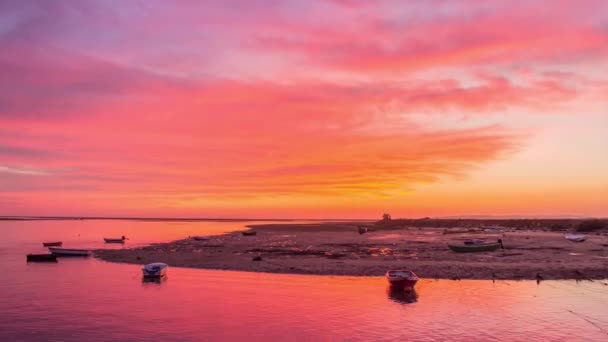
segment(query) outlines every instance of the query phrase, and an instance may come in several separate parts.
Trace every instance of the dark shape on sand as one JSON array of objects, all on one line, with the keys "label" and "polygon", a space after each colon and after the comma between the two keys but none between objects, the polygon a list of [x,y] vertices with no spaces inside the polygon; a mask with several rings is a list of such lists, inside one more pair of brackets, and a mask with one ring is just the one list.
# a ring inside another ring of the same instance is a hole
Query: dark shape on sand
[{"label": "dark shape on sand", "polygon": [[252,261],[262,261],[262,257],[260,256],[256,256],[252,258]]},{"label": "dark shape on sand", "polygon": [[255,231],[243,231],[242,234],[244,236],[253,236],[257,234],[257,232]]}]

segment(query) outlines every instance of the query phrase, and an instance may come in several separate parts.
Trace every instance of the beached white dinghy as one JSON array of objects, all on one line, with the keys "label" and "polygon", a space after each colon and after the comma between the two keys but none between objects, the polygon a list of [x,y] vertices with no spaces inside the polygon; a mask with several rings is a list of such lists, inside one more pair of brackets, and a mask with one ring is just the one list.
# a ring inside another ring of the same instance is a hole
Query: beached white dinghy
[{"label": "beached white dinghy", "polygon": [[586,240],[586,235],[582,234],[577,234],[567,233],[569,234],[565,234],[564,236],[567,240],[575,242],[582,242]]},{"label": "beached white dinghy", "polygon": [[168,265],[164,263],[158,262],[154,263],[153,263],[145,265],[142,269],[143,275],[145,277],[161,277],[165,276],[167,271]]}]

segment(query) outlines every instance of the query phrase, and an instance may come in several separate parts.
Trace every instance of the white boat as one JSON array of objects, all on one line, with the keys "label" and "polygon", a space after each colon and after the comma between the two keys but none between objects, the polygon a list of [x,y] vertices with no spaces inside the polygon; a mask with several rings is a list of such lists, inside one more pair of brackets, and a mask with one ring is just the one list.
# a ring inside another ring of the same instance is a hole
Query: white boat
[{"label": "white boat", "polygon": [[88,256],[92,255],[90,250],[82,249],[72,249],[56,247],[48,247],[49,251],[54,255],[59,256]]},{"label": "white boat", "polygon": [[569,234],[565,234],[564,236],[567,240],[575,242],[582,242],[586,240],[586,235],[584,234],[577,234],[567,233]]},{"label": "white boat", "polygon": [[164,263],[158,262],[154,263],[153,263],[145,265],[142,269],[143,275],[145,277],[160,277],[165,276],[167,271],[168,265]]}]

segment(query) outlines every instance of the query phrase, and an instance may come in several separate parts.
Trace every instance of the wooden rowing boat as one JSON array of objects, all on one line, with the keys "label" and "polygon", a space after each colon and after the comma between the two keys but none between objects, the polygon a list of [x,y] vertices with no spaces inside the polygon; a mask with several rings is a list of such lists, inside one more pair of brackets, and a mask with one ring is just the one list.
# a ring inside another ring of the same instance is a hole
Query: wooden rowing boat
[{"label": "wooden rowing boat", "polygon": [[53,242],[43,242],[43,246],[46,247],[58,246],[58,247],[62,246],[62,242],[60,241],[55,241]]},{"label": "wooden rowing boat", "polygon": [[53,255],[58,256],[84,256],[86,257],[91,255],[91,251],[90,250],[82,249],[71,249],[55,247],[49,247],[49,250]]},{"label": "wooden rowing boat", "polygon": [[53,254],[27,254],[26,258],[27,262],[57,262],[57,256]]},{"label": "wooden rowing boat", "polygon": [[124,243],[127,237],[123,236],[119,238],[104,238],[105,243]]},{"label": "wooden rowing boat", "polygon": [[487,252],[494,251],[500,248],[504,248],[502,244],[502,240],[500,238],[497,242],[493,243],[487,243],[465,244],[461,244],[449,243],[448,246],[452,251],[457,252]]},{"label": "wooden rowing boat", "polygon": [[413,271],[405,270],[390,270],[386,272],[386,277],[392,289],[407,289],[411,290],[416,284],[419,279],[417,275]]}]

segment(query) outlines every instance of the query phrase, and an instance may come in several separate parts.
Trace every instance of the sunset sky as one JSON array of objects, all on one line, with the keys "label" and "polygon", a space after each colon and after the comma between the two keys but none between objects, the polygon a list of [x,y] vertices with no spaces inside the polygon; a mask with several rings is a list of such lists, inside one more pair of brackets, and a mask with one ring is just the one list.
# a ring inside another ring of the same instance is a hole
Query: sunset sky
[{"label": "sunset sky", "polygon": [[285,1],[33,1],[7,0],[0,2],[0,215],[84,215],[174,217],[346,218],[376,218],[388,211],[395,217],[474,215],[608,216],[608,1],[369,1],[365,0]]}]

